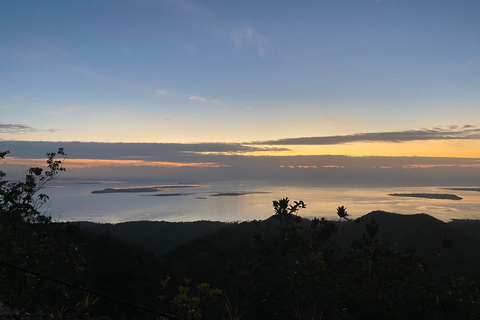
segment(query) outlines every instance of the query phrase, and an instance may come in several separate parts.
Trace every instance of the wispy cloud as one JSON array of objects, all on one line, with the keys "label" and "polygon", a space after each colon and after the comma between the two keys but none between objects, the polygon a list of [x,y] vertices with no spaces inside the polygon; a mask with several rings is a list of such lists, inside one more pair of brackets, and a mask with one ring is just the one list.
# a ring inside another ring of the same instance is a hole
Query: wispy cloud
[{"label": "wispy cloud", "polygon": [[27,125],[21,124],[4,124],[0,123],[0,133],[12,134],[17,133],[21,133],[42,132],[57,132],[61,130],[59,129],[50,128],[48,129],[38,129]]},{"label": "wispy cloud", "polygon": [[389,142],[396,143],[412,141],[441,140],[473,140],[480,139],[480,127],[470,125],[458,126],[455,125],[444,128],[438,127],[431,129],[409,130],[371,133],[360,133],[348,135],[323,136],[311,137],[288,138],[284,139],[261,141],[252,142],[251,144],[268,145],[332,145],[356,142]]},{"label": "wispy cloud", "polygon": [[196,101],[198,101],[204,103],[208,103],[213,104],[218,106],[223,105],[224,105],[223,101],[219,99],[208,99],[203,97],[197,96],[192,96],[188,98],[191,100]]},{"label": "wispy cloud", "polygon": [[39,130],[26,125],[18,124],[0,124],[0,133],[20,133],[35,132]]},{"label": "wispy cloud", "polygon": [[266,38],[261,35],[256,31],[252,28],[248,26],[244,26],[231,31],[230,38],[236,48],[242,48],[246,46],[253,46],[256,50],[257,54],[262,58],[266,58],[267,52],[266,48],[268,42]]},{"label": "wispy cloud", "polygon": [[205,98],[197,96],[192,96],[188,99],[195,101],[197,101],[204,102],[204,103],[208,101]]},{"label": "wispy cloud", "polygon": [[[35,64],[42,65],[48,65],[53,69],[58,68],[71,73],[97,81],[97,82],[116,86],[122,88],[141,91],[147,94],[151,94],[153,88],[140,84],[131,82],[127,80],[106,74],[74,62],[69,54],[61,47],[44,39],[34,39],[21,44],[10,49],[6,52],[9,56]],[[18,94],[10,98],[10,100],[21,100],[24,98]],[[119,47],[125,54],[129,54],[129,48],[124,46]]]},{"label": "wispy cloud", "polygon": [[163,89],[156,89],[155,92],[157,94],[164,95],[168,93],[168,90],[161,88]]}]

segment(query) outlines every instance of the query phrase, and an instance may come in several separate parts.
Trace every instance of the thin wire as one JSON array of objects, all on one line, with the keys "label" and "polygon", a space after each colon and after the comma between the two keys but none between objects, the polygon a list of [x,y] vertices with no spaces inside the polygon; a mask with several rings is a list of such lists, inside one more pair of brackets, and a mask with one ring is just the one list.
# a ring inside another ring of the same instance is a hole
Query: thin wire
[{"label": "thin wire", "polygon": [[6,266],[10,268],[24,272],[40,277],[44,278],[56,283],[62,284],[69,287],[96,295],[100,297],[106,298],[123,304],[128,305],[140,310],[159,316],[165,317],[169,319],[176,320],[180,320],[173,316],[159,312],[155,310],[136,304],[105,294],[80,286],[74,285],[64,281],[33,271],[20,267],[11,264],[0,260],[0,264]]}]

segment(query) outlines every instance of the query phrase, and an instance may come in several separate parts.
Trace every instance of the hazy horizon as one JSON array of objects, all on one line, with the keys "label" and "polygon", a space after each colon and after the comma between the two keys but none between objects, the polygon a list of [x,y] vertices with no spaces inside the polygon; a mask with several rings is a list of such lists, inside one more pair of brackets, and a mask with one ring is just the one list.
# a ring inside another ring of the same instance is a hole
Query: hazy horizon
[{"label": "hazy horizon", "polygon": [[415,1],[373,0],[309,1],[298,3],[287,1],[255,1],[227,2],[190,0],[128,1],[87,1],[80,2],[48,1],[5,2],[1,4],[0,34],[3,40],[0,49],[0,151],[12,151],[0,166],[11,177],[20,177],[25,168],[44,165],[45,154],[63,147],[69,156],[62,179],[145,181],[159,179],[183,182],[190,180],[288,182],[343,186],[477,186],[480,178],[480,45],[478,39],[480,2],[472,0],[439,0]]}]

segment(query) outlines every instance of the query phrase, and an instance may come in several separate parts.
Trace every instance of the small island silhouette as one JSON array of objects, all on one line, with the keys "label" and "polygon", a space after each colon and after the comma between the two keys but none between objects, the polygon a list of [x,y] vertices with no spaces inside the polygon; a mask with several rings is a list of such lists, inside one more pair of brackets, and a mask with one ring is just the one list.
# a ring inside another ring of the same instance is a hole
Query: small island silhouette
[{"label": "small island silhouette", "polygon": [[267,194],[271,192],[263,192],[257,191],[259,192],[251,191],[243,191],[241,192],[225,192],[217,193],[210,195],[213,197],[232,196],[240,196],[252,194]]},{"label": "small island silhouette", "polygon": [[405,197],[410,197],[423,198],[432,199],[453,200],[462,200],[463,198],[453,194],[440,194],[436,193],[432,194],[426,193],[392,193],[394,194],[389,194],[390,196]]},{"label": "small island silhouette", "polygon": [[205,187],[202,185],[159,185],[157,186],[136,187],[114,188],[108,188],[97,190],[91,191],[92,194],[117,193],[131,193],[152,192],[156,192],[163,189],[196,188]]},{"label": "small island silhouette", "polygon": [[471,191],[480,192],[480,188],[476,187],[456,187],[454,188],[445,188],[443,189],[449,190],[466,191]]}]

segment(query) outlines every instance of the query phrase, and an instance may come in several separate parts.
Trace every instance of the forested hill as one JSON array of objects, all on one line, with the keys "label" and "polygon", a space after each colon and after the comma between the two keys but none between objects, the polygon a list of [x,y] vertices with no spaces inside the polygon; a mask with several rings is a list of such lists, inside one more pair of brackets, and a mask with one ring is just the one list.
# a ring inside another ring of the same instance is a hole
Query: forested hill
[{"label": "forested hill", "polygon": [[[59,223],[6,225],[2,226],[0,254],[4,263],[1,267],[0,300],[9,305],[30,312],[40,311],[55,319],[158,319],[160,313],[175,319],[298,319],[478,319],[480,315],[480,221],[457,220],[446,223],[424,214],[402,215],[376,211],[355,220],[308,220],[291,213],[280,211],[266,220],[237,223],[225,223],[204,221],[184,223],[154,222],[132,222],[113,225],[85,223]],[[51,277],[62,282],[52,282]]]},{"label": "forested hill", "polygon": [[78,222],[78,225],[83,228],[96,233],[102,233],[107,232],[112,235],[134,244],[139,245],[148,250],[161,255],[166,253],[174,249],[180,245],[206,234],[215,232],[222,228],[227,227],[232,224],[227,223],[211,221],[181,222],[134,221],[115,224],[84,222]]},{"label": "forested hill", "polygon": [[[450,266],[452,271],[465,272],[472,274],[480,273],[480,238],[480,221],[474,220],[454,220],[447,223],[425,214],[405,215],[379,211],[375,211],[355,220],[341,221],[338,225],[338,231],[334,238],[335,244],[340,247],[339,253],[347,253],[353,240],[360,239],[365,231],[365,225],[371,222],[372,217],[379,227],[377,236],[380,240],[387,241],[398,250],[413,249],[417,254],[432,255],[441,251],[450,258],[445,258],[444,264]],[[160,222],[150,221],[128,222],[116,224],[104,224],[85,222],[78,223],[81,227],[96,233],[108,232],[112,235],[131,243],[139,245],[147,250],[160,255],[166,254],[172,251],[171,255],[183,255],[179,252],[192,250],[201,252],[213,250],[209,247],[219,244],[224,248],[217,248],[218,253],[225,251],[222,255],[234,255],[249,249],[255,236],[260,234],[264,237],[275,232],[278,221],[272,217],[263,221],[255,221],[239,223],[229,223],[209,221],[185,222]],[[304,219],[301,223],[304,229],[309,230],[310,219]]]}]

